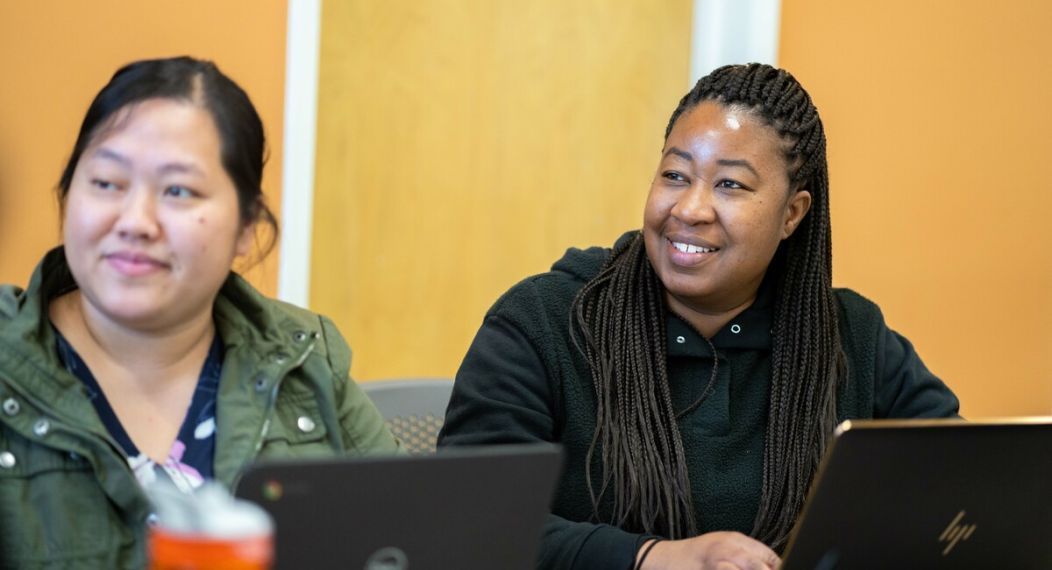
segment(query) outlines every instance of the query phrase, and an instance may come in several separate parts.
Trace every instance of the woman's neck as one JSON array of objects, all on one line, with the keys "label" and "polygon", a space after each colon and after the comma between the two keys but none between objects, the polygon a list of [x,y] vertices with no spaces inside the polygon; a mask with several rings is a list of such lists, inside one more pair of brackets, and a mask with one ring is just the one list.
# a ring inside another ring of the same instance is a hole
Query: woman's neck
[{"label": "woman's neck", "polygon": [[211,312],[207,311],[175,325],[145,330],[133,328],[111,319],[97,310],[76,290],[51,301],[49,315],[53,323],[80,353],[91,353],[92,360],[103,358],[111,365],[133,373],[134,377],[164,379],[176,376],[187,367],[199,367],[206,356],[215,334]]},{"label": "woman's neck", "polygon": [[729,322],[754,303],[756,297],[755,293],[743,300],[716,307],[704,307],[684,301],[671,294],[666,292],[666,302],[669,310],[685,320],[707,339],[711,339]]}]

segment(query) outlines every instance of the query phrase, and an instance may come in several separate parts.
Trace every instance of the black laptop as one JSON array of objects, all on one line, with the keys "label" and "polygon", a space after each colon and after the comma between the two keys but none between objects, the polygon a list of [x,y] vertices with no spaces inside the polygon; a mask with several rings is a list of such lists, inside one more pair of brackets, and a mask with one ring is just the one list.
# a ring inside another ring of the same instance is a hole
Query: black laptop
[{"label": "black laptop", "polygon": [[429,570],[533,569],[543,526],[561,464],[560,447],[547,444],[518,445],[444,449],[433,455],[271,462],[255,464],[245,473],[237,487],[236,495],[262,505],[275,519],[276,569]]},{"label": "black laptop", "polygon": [[901,568],[934,569],[1052,569],[1052,417],[1031,420],[972,422],[950,420],[852,421],[841,424],[820,468],[785,554],[782,570]]}]

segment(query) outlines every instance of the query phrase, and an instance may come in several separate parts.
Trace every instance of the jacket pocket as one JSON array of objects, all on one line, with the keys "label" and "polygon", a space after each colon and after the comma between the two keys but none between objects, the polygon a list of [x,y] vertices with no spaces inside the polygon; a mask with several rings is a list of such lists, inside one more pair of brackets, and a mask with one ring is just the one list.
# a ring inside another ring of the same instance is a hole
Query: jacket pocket
[{"label": "jacket pocket", "polygon": [[77,567],[89,561],[114,560],[123,526],[97,481],[90,463],[79,456],[31,441],[5,427],[0,425],[0,543],[0,568]]}]

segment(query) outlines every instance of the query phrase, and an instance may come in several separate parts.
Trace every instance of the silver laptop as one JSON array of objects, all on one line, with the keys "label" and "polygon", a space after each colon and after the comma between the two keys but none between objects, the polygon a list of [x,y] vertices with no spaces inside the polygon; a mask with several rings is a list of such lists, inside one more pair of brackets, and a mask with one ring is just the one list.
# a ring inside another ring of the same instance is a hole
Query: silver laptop
[{"label": "silver laptop", "polygon": [[517,445],[442,449],[435,455],[269,462],[255,464],[243,475],[235,494],[262,505],[275,519],[276,569],[449,570],[529,569],[535,565],[541,533],[561,464],[561,448],[550,444]]},{"label": "silver laptop", "polygon": [[964,569],[978,568],[1052,569],[1052,417],[1003,421],[919,420],[848,421],[840,425],[820,467],[785,554],[782,570],[897,568]]}]

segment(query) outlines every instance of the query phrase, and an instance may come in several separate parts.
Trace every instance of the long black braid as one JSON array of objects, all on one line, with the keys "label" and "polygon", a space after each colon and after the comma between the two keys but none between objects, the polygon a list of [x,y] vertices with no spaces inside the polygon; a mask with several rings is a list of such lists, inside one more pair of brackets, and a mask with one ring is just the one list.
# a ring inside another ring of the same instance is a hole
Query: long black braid
[{"label": "long black braid", "polygon": [[[817,110],[805,90],[788,72],[761,64],[723,66],[700,80],[681,101],[668,122],[666,140],[679,116],[705,100],[746,109],[776,129],[786,142],[791,188],[809,190],[813,205],[792,236],[781,243],[769,269],[777,286],[773,336],[771,386],[763,462],[762,494],[752,535],[778,549],[785,544],[836,421],[836,379],[846,377],[846,360],[841,348],[835,303],[831,287],[831,240],[825,135]],[[606,495],[613,500],[612,523],[628,530],[681,538],[698,534],[683,446],[671,400],[666,361],[664,289],[647,257],[641,236],[614,251],[599,275],[590,281],[575,298],[571,329],[590,366],[597,399],[597,424],[587,461],[590,470],[595,452],[599,449],[602,469],[600,489],[591,489],[595,518]]]}]

